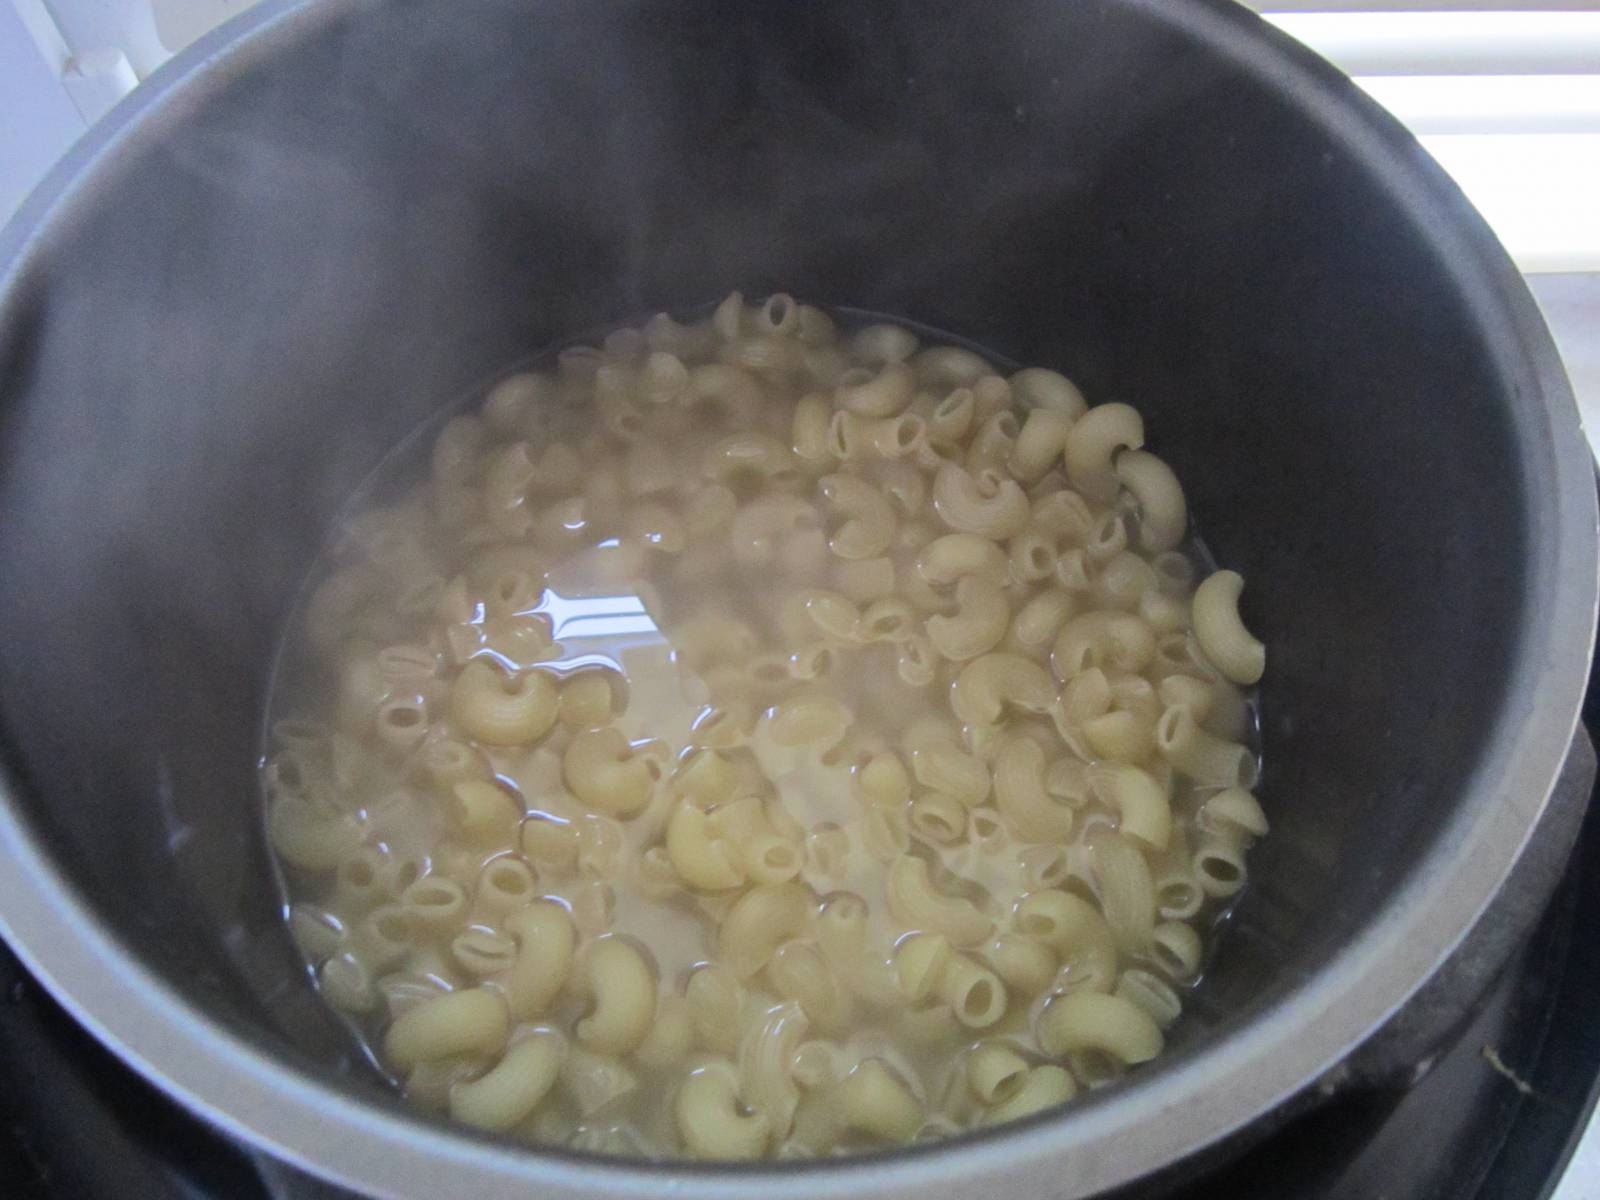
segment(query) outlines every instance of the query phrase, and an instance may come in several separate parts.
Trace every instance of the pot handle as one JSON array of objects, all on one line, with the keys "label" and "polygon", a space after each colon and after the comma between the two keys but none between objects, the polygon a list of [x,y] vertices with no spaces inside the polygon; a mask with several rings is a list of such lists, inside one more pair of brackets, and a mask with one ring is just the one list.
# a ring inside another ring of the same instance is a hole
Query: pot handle
[{"label": "pot handle", "polygon": [[1474,1014],[1518,946],[1530,936],[1554,893],[1579,832],[1596,779],[1596,753],[1589,733],[1580,723],[1545,808],[1528,841],[1487,911],[1436,973],[1400,1010],[1321,1082],[1322,1094],[1351,1089],[1401,1090],[1420,1080]]}]

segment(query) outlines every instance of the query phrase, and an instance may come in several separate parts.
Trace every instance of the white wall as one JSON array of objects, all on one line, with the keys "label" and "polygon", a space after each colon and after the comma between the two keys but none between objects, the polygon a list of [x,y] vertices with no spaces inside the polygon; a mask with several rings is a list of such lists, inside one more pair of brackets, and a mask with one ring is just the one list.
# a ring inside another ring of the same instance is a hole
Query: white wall
[{"label": "white wall", "polygon": [[35,184],[86,127],[14,5],[0,0],[0,223],[7,219]]}]

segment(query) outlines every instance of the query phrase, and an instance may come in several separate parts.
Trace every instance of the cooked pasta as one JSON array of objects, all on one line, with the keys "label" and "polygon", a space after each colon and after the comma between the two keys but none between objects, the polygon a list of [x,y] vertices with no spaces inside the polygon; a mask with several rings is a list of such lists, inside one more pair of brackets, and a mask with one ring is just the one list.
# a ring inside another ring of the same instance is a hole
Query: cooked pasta
[{"label": "cooked pasta", "polygon": [[449,1109],[453,1119],[488,1130],[506,1130],[528,1117],[555,1085],[566,1051],[565,1040],[559,1032],[543,1030],[510,1047],[494,1067],[476,1080],[453,1085],[450,1090]]},{"label": "cooked pasta", "polygon": [[505,376],[484,391],[480,409],[441,421],[412,492],[387,477],[339,533],[293,628],[261,773],[266,834],[287,882],[289,928],[325,1001],[351,1016],[414,1103],[483,1131],[599,1152],[725,1159],[814,1156],[925,1142],[1062,1105],[1158,1055],[1212,952],[1207,933],[1248,882],[1248,849],[1269,831],[1256,754],[1254,696],[1266,651],[1239,618],[1240,576],[1214,569],[1191,535],[1185,491],[1128,403],[1089,404],[1069,377],[1045,367],[1001,371],[982,354],[886,323],[851,328],[785,294],[750,300],[735,292],[701,321],[659,315]]}]

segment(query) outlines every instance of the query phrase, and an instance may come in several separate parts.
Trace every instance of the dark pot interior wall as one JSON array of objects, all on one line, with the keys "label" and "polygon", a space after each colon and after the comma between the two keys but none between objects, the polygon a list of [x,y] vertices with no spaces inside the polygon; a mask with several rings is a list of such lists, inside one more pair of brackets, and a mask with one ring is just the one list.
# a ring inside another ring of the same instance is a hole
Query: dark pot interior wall
[{"label": "dark pot interior wall", "polygon": [[1253,887],[1183,1036],[1200,1041],[1282,995],[1360,929],[1438,837],[1495,721],[1519,626],[1527,515],[1508,398],[1447,268],[1416,231],[1387,216],[1379,184],[1331,135],[1245,70],[1204,55],[1174,26],[1130,4],[932,5],[538,5],[473,0],[444,20],[436,4],[367,4],[357,20],[331,19],[275,59],[222,76],[146,124],[49,226],[0,312],[0,736],[25,809],[102,918],[164,975],[235,1026],[323,1060],[341,1037],[309,998],[267,886],[252,773],[266,666],[285,611],[334,509],[391,443],[475,381],[570,331],[654,310],[704,304],[735,286],[904,314],[1073,375],[1093,400],[1127,399],[1145,410],[1153,448],[1175,463],[1212,549],[1247,576],[1246,615],[1273,647],[1266,701],[1266,800],[1276,831],[1259,850]]}]

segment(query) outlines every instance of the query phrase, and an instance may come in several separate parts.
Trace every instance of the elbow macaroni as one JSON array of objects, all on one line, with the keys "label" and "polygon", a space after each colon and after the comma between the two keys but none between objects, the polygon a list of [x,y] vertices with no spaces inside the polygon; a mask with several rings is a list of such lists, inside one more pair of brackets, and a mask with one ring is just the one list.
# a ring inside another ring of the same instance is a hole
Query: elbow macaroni
[{"label": "elbow macaroni", "polygon": [[420,488],[346,522],[299,630],[330,685],[326,705],[274,721],[262,773],[267,835],[291,889],[290,926],[325,1000],[360,1020],[411,1097],[465,1125],[595,1152],[731,1159],[825,1154],[856,1145],[917,1143],[1045,1110],[1156,1055],[1212,948],[1207,932],[1248,880],[1247,849],[1269,829],[1257,784],[1254,697],[1266,651],[1239,618],[1240,577],[1224,570],[1198,581],[1185,490],[1128,404],[1089,405],[1069,378],[1040,366],[1002,374],[970,348],[933,345],[890,323],[842,332],[828,315],[782,294],[751,302],[735,292],[700,322],[658,316],[495,383],[477,411],[441,425]]},{"label": "elbow macaroni", "polygon": [[594,1011],[577,1023],[575,1030],[578,1040],[594,1051],[617,1055],[636,1049],[648,1033],[656,1011],[656,979],[644,956],[634,945],[613,935],[602,938],[590,948],[583,970],[587,990],[594,1000]]},{"label": "elbow macaroni", "polygon": [[1238,602],[1243,586],[1243,578],[1233,571],[1219,571],[1204,579],[1196,590],[1193,601],[1193,617],[1195,634],[1205,655],[1233,683],[1246,685],[1258,682],[1265,668],[1265,652],[1263,644],[1246,630],[1239,613]]}]

